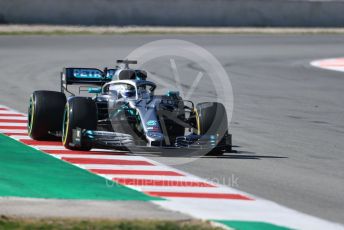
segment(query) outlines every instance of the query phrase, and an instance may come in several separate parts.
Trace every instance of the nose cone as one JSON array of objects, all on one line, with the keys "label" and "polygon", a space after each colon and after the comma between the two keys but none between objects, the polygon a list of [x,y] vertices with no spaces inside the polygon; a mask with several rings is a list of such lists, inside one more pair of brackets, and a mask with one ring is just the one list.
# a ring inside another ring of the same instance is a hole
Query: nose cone
[{"label": "nose cone", "polygon": [[146,137],[148,141],[148,145],[151,146],[162,146],[162,145],[164,138],[163,134],[158,132],[148,132],[146,136]]}]

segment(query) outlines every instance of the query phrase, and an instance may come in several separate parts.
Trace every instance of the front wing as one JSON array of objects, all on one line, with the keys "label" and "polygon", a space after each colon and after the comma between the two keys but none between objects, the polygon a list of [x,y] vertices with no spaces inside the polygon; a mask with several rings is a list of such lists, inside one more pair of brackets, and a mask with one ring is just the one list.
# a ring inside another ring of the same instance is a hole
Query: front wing
[{"label": "front wing", "polygon": [[231,134],[226,134],[219,141],[215,135],[203,135],[205,136],[191,134],[189,135],[177,137],[175,143],[169,145],[165,145],[162,141],[160,145],[148,146],[145,142],[140,140],[136,140],[132,135],[123,133],[103,131],[97,131],[87,130],[78,128],[73,130],[73,141],[72,143],[73,147],[80,147],[84,143],[90,143],[93,148],[114,149],[129,149],[137,147],[142,147],[146,149],[150,147],[154,148],[179,149],[189,149],[210,150],[214,149],[221,150],[231,151],[232,143],[232,138]]}]

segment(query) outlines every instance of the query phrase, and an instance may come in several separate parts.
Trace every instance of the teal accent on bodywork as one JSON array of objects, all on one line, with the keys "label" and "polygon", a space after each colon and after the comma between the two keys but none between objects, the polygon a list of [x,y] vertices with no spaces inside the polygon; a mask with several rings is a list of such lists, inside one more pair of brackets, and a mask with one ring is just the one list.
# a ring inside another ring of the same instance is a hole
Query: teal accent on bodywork
[{"label": "teal accent on bodywork", "polygon": [[81,78],[96,79],[100,79],[102,78],[101,73],[103,73],[99,70],[95,69],[74,69],[73,72],[73,76],[76,78]]},{"label": "teal accent on bodywork", "polygon": [[168,91],[166,95],[170,97],[175,96],[179,96],[180,95],[179,91]]},{"label": "teal accent on bodywork", "polygon": [[73,76],[76,78],[88,79],[93,80],[105,79],[106,80],[111,80],[116,71],[117,70],[112,69],[109,69],[104,79],[103,74],[103,72],[97,69],[81,68],[80,69],[76,68],[74,69],[73,70]]},{"label": "teal accent on bodywork", "polygon": [[136,115],[134,110],[133,109],[129,109],[128,112],[131,114],[129,115],[135,116]]},{"label": "teal accent on bodywork", "polygon": [[93,93],[97,94],[101,93],[101,87],[91,87],[89,88],[88,89],[88,93]]},{"label": "teal accent on bodywork", "polygon": [[88,130],[87,129],[86,134],[91,135],[93,135],[93,131],[92,130]]},{"label": "teal accent on bodywork", "polygon": [[210,142],[210,144],[213,146],[215,146],[217,141],[217,136],[215,135],[211,135],[209,136]]},{"label": "teal accent on bodywork", "polygon": [[92,130],[86,130],[85,134],[86,134],[88,138],[93,139],[94,139],[94,134]]},{"label": "teal accent on bodywork", "polygon": [[146,125],[149,126],[156,126],[158,124],[156,120],[150,120],[146,122]]}]

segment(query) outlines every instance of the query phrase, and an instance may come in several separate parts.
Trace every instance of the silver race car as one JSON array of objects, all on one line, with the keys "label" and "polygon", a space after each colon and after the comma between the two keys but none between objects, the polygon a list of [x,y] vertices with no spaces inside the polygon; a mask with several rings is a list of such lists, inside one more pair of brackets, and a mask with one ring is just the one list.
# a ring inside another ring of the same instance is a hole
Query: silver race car
[{"label": "silver race car", "polygon": [[[122,149],[133,149],[137,147],[169,149],[186,149],[206,151],[207,154],[220,154],[231,149],[231,136],[228,132],[228,122],[225,108],[221,103],[213,102],[200,103],[195,106],[192,101],[184,100],[180,97],[179,92],[170,91],[163,95],[155,95],[156,84],[148,80],[146,71],[129,68],[129,64],[137,64],[137,61],[123,60],[116,61],[124,66],[111,69],[106,68],[102,71],[94,68],[64,68],[61,74],[61,91],[36,91],[31,95],[28,113],[28,132],[30,137],[36,140],[46,140],[52,138],[62,138],[62,143],[66,148],[76,150],[89,150],[93,148]],[[67,87],[70,85],[79,85],[79,93],[85,91],[96,95],[92,97],[77,96]]]}]

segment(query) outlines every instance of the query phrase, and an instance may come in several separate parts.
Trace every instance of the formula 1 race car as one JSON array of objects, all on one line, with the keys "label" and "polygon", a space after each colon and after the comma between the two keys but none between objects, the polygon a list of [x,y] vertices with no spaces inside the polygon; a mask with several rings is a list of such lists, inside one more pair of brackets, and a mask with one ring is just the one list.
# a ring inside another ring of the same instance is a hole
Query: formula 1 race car
[{"label": "formula 1 race car", "polygon": [[[183,100],[177,91],[170,91],[163,95],[154,95],[156,84],[147,80],[147,72],[130,68],[128,64],[137,64],[138,61],[122,60],[116,62],[125,66],[111,69],[106,68],[102,71],[94,68],[64,68],[61,74],[61,92],[49,91],[34,91],[30,98],[28,113],[28,133],[31,138],[37,140],[44,140],[54,137],[62,138],[62,143],[67,149],[88,151],[92,148],[115,149],[129,149],[136,146],[183,149],[196,149],[207,150],[208,154],[220,154],[231,149],[231,136],[228,132],[228,124],[226,111],[223,104],[215,102],[206,102],[195,105],[192,101]],[[79,93],[85,91],[96,95],[92,97],[77,96],[67,87],[72,84],[79,85]],[[89,87],[84,85],[94,85]]]}]

